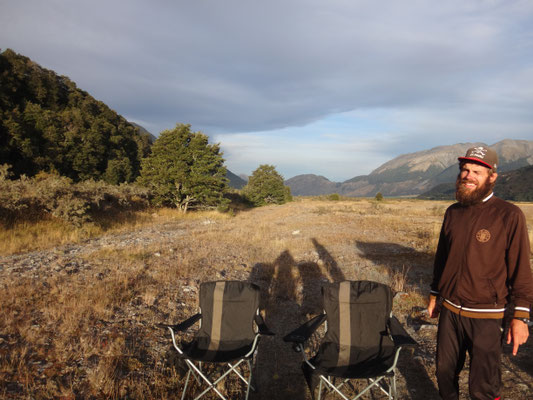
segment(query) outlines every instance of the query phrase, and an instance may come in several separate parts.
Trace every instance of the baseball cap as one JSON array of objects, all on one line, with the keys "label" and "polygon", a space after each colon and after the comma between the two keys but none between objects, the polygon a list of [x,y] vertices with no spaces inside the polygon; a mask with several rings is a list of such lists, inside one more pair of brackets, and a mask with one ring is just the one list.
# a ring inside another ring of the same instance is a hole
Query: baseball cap
[{"label": "baseball cap", "polygon": [[471,161],[479,163],[491,169],[496,170],[498,162],[498,157],[495,151],[485,146],[477,146],[468,149],[464,157],[459,157],[457,160],[465,162]]}]

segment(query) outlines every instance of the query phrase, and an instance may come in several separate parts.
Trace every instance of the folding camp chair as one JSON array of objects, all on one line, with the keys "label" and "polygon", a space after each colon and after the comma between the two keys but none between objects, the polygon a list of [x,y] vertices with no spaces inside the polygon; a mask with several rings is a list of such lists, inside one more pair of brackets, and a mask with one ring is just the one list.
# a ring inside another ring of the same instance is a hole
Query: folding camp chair
[{"label": "folding camp chair", "polygon": [[[201,387],[204,383],[207,387],[194,399],[198,399],[212,390],[222,399],[227,399],[217,386],[232,373],[236,373],[238,377],[246,386],[246,400],[251,387],[254,391],[252,384],[252,372],[253,358],[256,351],[260,335],[273,335],[266,326],[259,312],[259,287],[251,283],[236,281],[217,281],[201,283],[199,292],[200,312],[181,323],[176,325],[158,325],[170,329],[173,344],[178,353],[178,357],[184,362],[188,369],[181,399],[184,400],[191,375],[192,374]],[[185,332],[198,321],[200,321],[200,326],[191,342],[178,344],[175,332]],[[207,366],[224,366],[222,373],[216,368],[204,368]],[[247,365],[248,377],[244,376]],[[208,373],[207,369],[214,370]]]},{"label": "folding camp chair", "polygon": [[[356,379],[367,379],[368,385],[352,398],[355,400],[374,387],[381,389],[390,399],[396,398],[396,366],[402,345],[417,344],[403,328],[397,319],[391,315],[393,295],[389,287],[380,283],[368,281],[344,281],[339,283],[333,283],[323,286],[322,290],[324,313],[315,317],[284,337],[284,341],[293,343],[293,348],[303,355],[302,367],[314,400],[316,387],[319,383],[318,399],[321,399],[323,389],[339,394],[343,399],[348,400],[347,394],[341,392],[345,384],[356,390],[349,380]],[[305,354],[305,344],[324,321],[326,321],[326,332],[315,355],[310,358]]]}]

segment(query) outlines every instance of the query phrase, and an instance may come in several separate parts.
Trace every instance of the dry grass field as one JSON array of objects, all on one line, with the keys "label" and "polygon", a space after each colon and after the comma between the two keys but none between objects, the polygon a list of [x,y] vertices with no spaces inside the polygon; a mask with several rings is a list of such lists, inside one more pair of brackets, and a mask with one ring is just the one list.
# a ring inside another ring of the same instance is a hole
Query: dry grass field
[{"label": "dry grass field", "polygon": [[[400,361],[399,391],[401,399],[438,399],[434,375],[435,321],[429,320],[424,312],[434,253],[446,202],[409,200],[359,200],[328,201],[316,199],[297,199],[291,203],[241,211],[232,216],[214,212],[183,215],[169,211],[132,217],[119,226],[110,226],[108,232],[69,232],[70,236],[54,235],[54,228],[18,227],[0,233],[5,242],[0,259],[0,398],[13,399],[137,399],[180,398],[182,379],[176,367],[168,333],[156,327],[156,323],[177,323],[196,312],[199,283],[209,280],[248,280],[258,284],[262,291],[262,311],[269,326],[278,335],[261,339],[256,361],[259,392],[251,395],[251,399],[287,399],[302,400],[310,398],[299,366],[301,359],[282,339],[284,335],[320,310],[320,284],[329,281],[368,279],[390,284],[397,292],[393,310],[420,345],[404,351]],[[506,345],[503,361],[504,399],[533,399],[533,344],[531,339],[514,358]],[[533,231],[533,204],[519,204],[527,216],[530,235]],[[467,376],[466,370],[461,377],[461,386],[466,394]],[[228,391],[238,390],[238,383],[229,383]],[[365,398],[383,398],[377,391]]]}]

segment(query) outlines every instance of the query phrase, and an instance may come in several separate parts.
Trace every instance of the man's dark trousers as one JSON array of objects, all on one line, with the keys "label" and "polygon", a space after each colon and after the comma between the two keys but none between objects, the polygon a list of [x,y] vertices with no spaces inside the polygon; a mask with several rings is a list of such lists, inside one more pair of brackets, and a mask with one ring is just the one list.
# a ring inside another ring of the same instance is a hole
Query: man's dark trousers
[{"label": "man's dark trousers", "polygon": [[485,319],[471,318],[462,316],[442,307],[440,315],[437,339],[437,380],[441,397],[446,400],[457,400],[459,396],[459,374],[464,365],[467,350],[470,356],[469,390],[471,398],[477,400],[494,400],[500,396],[501,378],[500,366],[502,349],[502,319]]}]

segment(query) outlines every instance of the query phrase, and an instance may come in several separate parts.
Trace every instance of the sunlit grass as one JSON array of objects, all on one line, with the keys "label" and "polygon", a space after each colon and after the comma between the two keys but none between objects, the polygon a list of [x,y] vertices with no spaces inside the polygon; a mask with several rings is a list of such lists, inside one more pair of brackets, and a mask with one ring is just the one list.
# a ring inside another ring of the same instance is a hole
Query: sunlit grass
[{"label": "sunlit grass", "polygon": [[[157,353],[155,348],[170,348],[166,333],[155,328],[156,322],[176,323],[196,309],[198,283],[208,280],[223,279],[252,280],[264,284],[264,295],[273,303],[291,302],[302,307],[310,295],[316,299],[321,282],[339,279],[365,279],[384,282],[402,294],[395,299],[395,312],[404,317],[424,308],[432,269],[432,260],[444,211],[450,202],[386,199],[378,203],[372,199],[344,200],[299,199],[289,204],[252,209],[232,215],[209,211],[183,213],[173,209],[159,209],[101,216],[92,223],[78,229],[53,219],[16,225],[0,231],[0,247],[3,254],[51,248],[59,244],[75,243],[109,233],[129,232],[146,227],[147,237],[154,236],[157,240],[118,243],[112,240],[104,246],[95,246],[76,254],[55,254],[40,265],[38,256],[32,270],[12,273],[0,270],[0,296],[2,307],[0,315],[0,397],[2,397],[2,381],[20,383],[20,398],[169,398],[179,393],[180,379],[167,354]],[[520,204],[531,228],[533,221],[533,204]],[[159,231],[172,232],[174,236],[157,235]],[[315,309],[307,304],[306,313]]]},{"label": "sunlit grass", "polygon": [[197,220],[214,221],[231,218],[230,214],[213,211],[203,211],[183,213],[178,210],[170,208],[159,208],[150,210],[107,213],[95,216],[94,221],[78,227],[56,218],[50,217],[32,221],[16,222],[7,227],[0,224],[0,255],[6,255],[46,249],[59,245],[80,243],[81,241],[100,236],[107,233],[114,233],[134,230],[157,223]]},{"label": "sunlit grass", "polygon": [[16,223],[8,228],[0,227],[0,255],[6,255],[44,249],[63,244],[70,243],[77,243],[87,238],[99,235],[104,231],[96,225],[87,225],[81,228],[76,228],[69,224],[57,219],[46,219],[41,221]]}]

